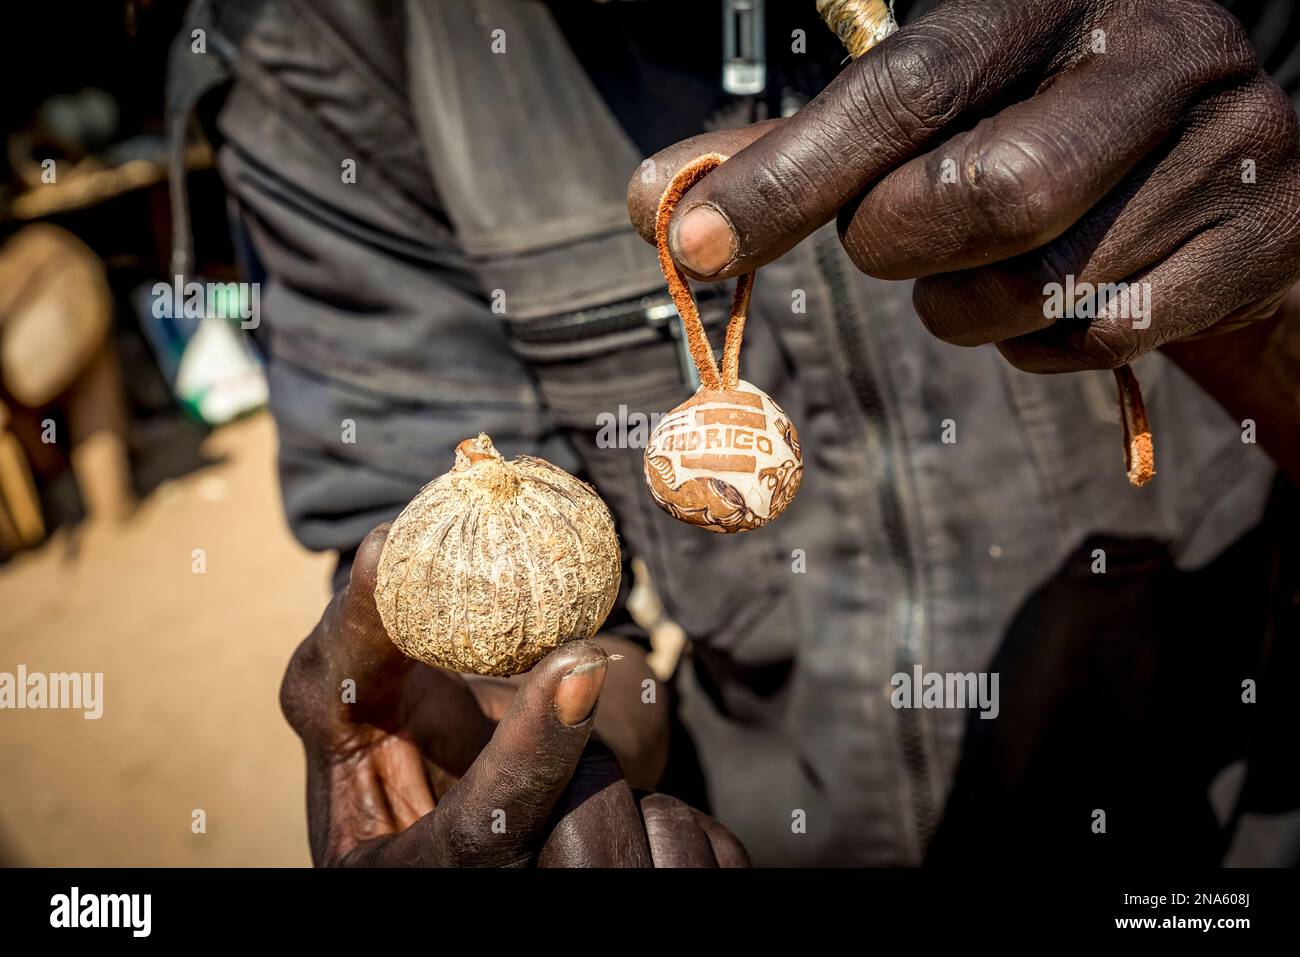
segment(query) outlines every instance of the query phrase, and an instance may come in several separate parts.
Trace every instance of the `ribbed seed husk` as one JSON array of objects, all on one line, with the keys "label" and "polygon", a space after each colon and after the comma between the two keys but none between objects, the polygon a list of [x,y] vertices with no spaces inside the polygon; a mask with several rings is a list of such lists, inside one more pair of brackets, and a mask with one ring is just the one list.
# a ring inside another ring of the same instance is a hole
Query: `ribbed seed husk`
[{"label": "ribbed seed husk", "polygon": [[382,621],[392,641],[409,657],[453,671],[502,676],[522,673],[562,642],[593,636],[609,614],[619,590],[622,560],[610,510],[590,486],[549,462],[528,455],[505,461],[485,434],[458,445],[455,467],[420,490],[393,524],[380,558],[375,598]]}]

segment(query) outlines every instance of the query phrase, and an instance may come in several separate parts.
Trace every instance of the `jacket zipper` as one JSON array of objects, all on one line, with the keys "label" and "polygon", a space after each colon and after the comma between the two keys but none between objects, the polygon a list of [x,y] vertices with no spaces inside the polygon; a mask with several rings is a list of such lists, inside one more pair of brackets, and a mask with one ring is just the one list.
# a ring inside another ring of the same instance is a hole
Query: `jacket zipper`
[{"label": "jacket zipper", "polygon": [[[868,349],[849,294],[836,237],[825,230],[816,235],[814,247],[817,263],[828,285],[834,322],[847,363],[848,377],[866,418],[868,429],[874,429],[883,459],[883,479],[878,490],[883,524],[891,556],[901,574],[903,590],[895,660],[896,671],[911,675],[918,658],[920,630],[916,557],[907,533],[899,487],[897,454],[890,435],[890,424],[880,391],[869,374]],[[898,740],[910,786],[911,804],[922,854],[934,827],[935,811],[919,712],[914,709],[896,709]]]},{"label": "jacket zipper", "polygon": [[[647,339],[667,339],[675,343],[680,377],[689,393],[694,393],[701,383],[679,317],[670,296],[650,295],[591,308],[574,313],[520,321],[506,321],[505,325],[515,351],[526,358],[537,361],[577,358],[574,346],[580,346],[587,354],[626,346],[625,334],[644,333]],[[700,289],[695,295],[703,324],[710,329],[724,324],[729,316],[729,295],[720,283]]]}]

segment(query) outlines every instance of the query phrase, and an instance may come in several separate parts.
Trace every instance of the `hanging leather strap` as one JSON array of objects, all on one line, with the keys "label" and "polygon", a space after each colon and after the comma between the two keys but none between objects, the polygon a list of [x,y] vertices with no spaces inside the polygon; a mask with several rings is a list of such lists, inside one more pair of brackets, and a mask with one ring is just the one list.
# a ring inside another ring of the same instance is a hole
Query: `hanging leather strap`
[{"label": "hanging leather strap", "polygon": [[657,212],[655,234],[659,260],[671,296],[681,318],[691,357],[699,373],[703,387],[711,390],[736,388],[739,381],[739,356],[755,274],[748,273],[738,277],[725,338],[722,367],[720,371],[702,324],[697,306],[685,276],[673,258],[668,243],[669,224],[674,210],[684,194],[709,172],[725,162],[727,158],[715,152],[698,157],[684,166],[675,174],[662,195]]}]

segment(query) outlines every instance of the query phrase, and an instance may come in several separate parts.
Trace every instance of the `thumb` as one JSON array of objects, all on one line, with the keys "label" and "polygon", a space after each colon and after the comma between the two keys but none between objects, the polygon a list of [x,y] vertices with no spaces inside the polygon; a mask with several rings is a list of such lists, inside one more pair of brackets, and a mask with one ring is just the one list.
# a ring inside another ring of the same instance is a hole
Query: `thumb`
[{"label": "thumb", "polygon": [[680,169],[699,157],[709,154],[718,154],[727,158],[739,152],[773,130],[784,121],[780,119],[771,119],[740,128],[708,132],[682,140],[658,152],[642,163],[630,179],[627,194],[627,203],[630,220],[642,238],[652,245],[656,242],[655,231],[658,206],[664,191]]},{"label": "thumb", "polygon": [[529,863],[542,844],[551,811],[570,781],[593,727],[596,704],[605,679],[609,658],[599,646],[586,640],[566,643],[542,660],[523,683],[491,739],[458,784],[448,792],[436,809],[397,838],[398,842],[429,842],[439,863],[458,865],[505,866]]}]

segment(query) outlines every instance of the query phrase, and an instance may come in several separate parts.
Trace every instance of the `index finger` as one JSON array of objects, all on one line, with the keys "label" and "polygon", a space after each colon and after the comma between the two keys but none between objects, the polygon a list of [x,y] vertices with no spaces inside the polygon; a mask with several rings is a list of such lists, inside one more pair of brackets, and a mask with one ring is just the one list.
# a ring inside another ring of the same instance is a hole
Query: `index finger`
[{"label": "index finger", "polygon": [[706,132],[680,141],[659,151],[642,163],[629,181],[627,196],[629,218],[639,234],[648,243],[655,245],[657,210],[664,191],[682,167],[707,153],[729,157],[741,151],[782,123],[784,119],[769,119],[738,128]]},{"label": "index finger", "polygon": [[1002,98],[1047,67],[1064,38],[1083,29],[1084,0],[952,0],[894,34],[845,69],[803,109],[728,160],[684,194],[670,224],[670,248],[676,260],[692,278],[718,280],[750,272],[778,258],[831,219],[878,178],[935,143],[944,131]]},{"label": "index finger", "polygon": [[[300,734],[329,727],[328,721],[350,722],[356,717],[351,709],[358,708],[373,715],[394,704],[401,691],[401,681],[414,665],[388,638],[375,604],[374,589],[378,563],[391,523],[382,524],[367,535],[357,550],[348,584],[334,596],[312,634],[296,648],[281,686],[281,710]],[[321,688],[330,688],[328,698],[334,710],[321,713]],[[345,690],[343,682],[355,683]]]}]

